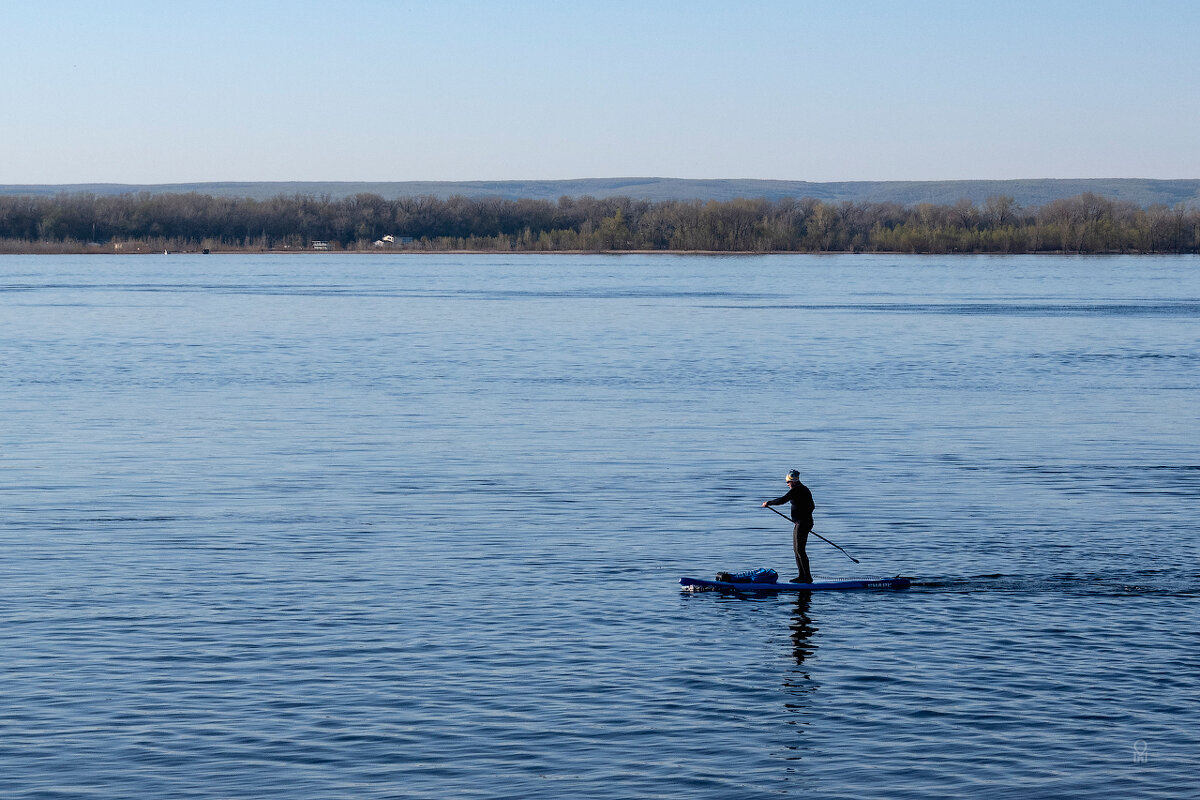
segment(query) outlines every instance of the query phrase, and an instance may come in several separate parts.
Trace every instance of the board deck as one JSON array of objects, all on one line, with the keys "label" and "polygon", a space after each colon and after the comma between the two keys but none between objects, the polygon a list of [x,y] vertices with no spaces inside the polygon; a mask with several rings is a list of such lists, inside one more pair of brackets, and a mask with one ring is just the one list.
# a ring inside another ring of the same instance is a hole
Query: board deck
[{"label": "board deck", "polygon": [[810,584],[781,582],[775,583],[739,583],[684,577],[678,582],[687,589],[711,589],[753,593],[832,590],[899,589],[909,588],[912,579],[897,576],[890,578],[851,580],[830,582],[819,582]]}]

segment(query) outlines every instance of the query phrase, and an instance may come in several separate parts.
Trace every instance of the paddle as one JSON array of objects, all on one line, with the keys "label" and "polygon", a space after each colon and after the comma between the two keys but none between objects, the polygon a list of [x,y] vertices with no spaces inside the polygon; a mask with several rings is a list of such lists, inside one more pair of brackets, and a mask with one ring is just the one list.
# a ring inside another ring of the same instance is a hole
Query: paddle
[{"label": "paddle", "polygon": [[[830,544],[842,552],[855,563],[860,563],[859,560],[852,557],[840,546],[824,537],[812,531],[809,532],[813,535]],[[786,519],[791,520],[788,516],[783,514],[776,509],[770,506],[765,506],[775,513]]]}]

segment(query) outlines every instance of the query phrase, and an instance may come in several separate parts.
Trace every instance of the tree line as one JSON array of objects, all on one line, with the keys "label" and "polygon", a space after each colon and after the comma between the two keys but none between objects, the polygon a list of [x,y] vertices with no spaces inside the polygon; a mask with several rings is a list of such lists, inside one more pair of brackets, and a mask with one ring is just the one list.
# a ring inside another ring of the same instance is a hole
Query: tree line
[{"label": "tree line", "polygon": [[1022,208],[1010,197],[992,197],[980,206],[965,200],[954,205],[824,202],[812,198],[711,201],[645,201],[622,198],[562,197],[558,201],[416,197],[389,199],[368,193],[342,198],[296,195],[261,200],[213,196],[195,193],[103,195],[79,194],[48,196],[0,196],[0,250],[7,252],[74,252],[126,250],[307,250],[317,240],[336,250],[414,249],[425,250],[589,251],[656,250],[734,252],[1072,253],[1200,253],[1200,209],[1158,206],[1146,208],[1091,194],[1057,200],[1036,208]]}]

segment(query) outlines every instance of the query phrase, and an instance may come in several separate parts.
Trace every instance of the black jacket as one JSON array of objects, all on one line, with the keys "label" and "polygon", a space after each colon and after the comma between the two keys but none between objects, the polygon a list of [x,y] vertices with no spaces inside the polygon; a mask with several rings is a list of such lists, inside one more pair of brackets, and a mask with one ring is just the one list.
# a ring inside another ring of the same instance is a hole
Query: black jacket
[{"label": "black jacket", "polygon": [[793,522],[811,522],[815,504],[810,490],[803,483],[796,483],[785,495],[767,502],[769,506],[779,505],[789,502],[791,503],[791,518]]}]

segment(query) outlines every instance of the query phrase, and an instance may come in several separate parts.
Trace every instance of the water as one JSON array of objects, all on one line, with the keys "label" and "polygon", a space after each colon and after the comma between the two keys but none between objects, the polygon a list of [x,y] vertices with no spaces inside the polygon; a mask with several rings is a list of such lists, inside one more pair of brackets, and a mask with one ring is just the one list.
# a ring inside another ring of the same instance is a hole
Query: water
[{"label": "water", "polygon": [[[1200,259],[1116,258],[345,256],[0,257],[0,795],[9,798],[592,798],[846,796],[1176,797],[1191,791],[1200,761],[1200,614],[1197,520],[1200,509]],[[859,567],[817,539],[808,545],[816,579],[908,574],[920,584],[909,591],[744,598],[680,592],[677,577],[770,565],[791,577],[790,527],[758,504],[780,493],[793,466],[816,494],[818,531],[862,561]]]}]

